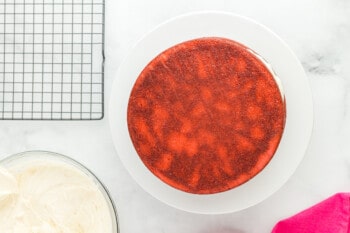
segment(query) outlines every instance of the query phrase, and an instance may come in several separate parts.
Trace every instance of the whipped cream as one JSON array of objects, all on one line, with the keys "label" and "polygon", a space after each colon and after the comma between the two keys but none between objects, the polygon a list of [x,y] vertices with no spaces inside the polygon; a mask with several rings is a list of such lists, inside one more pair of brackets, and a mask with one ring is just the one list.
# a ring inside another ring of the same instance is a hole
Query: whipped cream
[{"label": "whipped cream", "polygon": [[0,228],[1,233],[112,233],[114,229],[110,205],[100,189],[101,189],[91,177],[74,166],[65,162],[53,159],[46,159],[42,158],[36,159],[24,159],[25,155],[23,157],[10,162],[0,167]]}]

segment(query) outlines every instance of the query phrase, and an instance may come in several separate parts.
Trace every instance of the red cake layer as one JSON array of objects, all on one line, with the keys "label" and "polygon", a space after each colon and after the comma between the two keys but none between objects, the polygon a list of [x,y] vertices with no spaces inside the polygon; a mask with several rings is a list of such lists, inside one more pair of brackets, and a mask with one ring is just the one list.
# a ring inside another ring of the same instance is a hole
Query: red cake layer
[{"label": "red cake layer", "polygon": [[160,54],[149,63],[141,73],[135,83],[130,96],[128,108],[128,126],[131,139],[140,158],[149,170],[167,184],[184,191],[199,194],[210,194],[225,191],[233,188],[249,180],[263,169],[272,158],[279,144],[283,132],[286,114],[284,100],[273,75],[263,62],[252,52],[246,47],[234,41],[223,38],[201,38],[181,43],[168,49]]}]

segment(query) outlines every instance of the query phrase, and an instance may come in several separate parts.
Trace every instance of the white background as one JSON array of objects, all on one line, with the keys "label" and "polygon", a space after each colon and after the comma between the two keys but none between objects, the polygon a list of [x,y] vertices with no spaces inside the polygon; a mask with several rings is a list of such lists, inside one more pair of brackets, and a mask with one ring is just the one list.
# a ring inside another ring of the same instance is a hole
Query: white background
[{"label": "white background", "polygon": [[102,121],[83,122],[0,121],[0,158],[22,151],[36,149],[53,151],[73,157],[91,169],[108,187],[117,206],[121,233],[137,233],[141,232],[160,233],[257,233],[270,232],[276,222],[316,203],[337,192],[350,191],[350,34],[350,2],[346,0],[288,0],[284,1],[272,0],[261,1],[257,0],[236,1],[232,0],[196,0],[188,1],[182,0],[172,1],[150,0],[146,1],[136,0],[106,0],[106,36],[105,105],[107,114],[111,84],[122,60],[141,36],[169,18],[185,13],[202,10],[218,10],[240,14],[253,18],[270,28],[289,44],[301,61],[307,73],[313,93],[315,114],[314,129],[309,148],[302,163],[286,185],[265,201],[253,207],[236,213],[221,215],[201,215],[184,212],[165,205],[144,192],[133,180],[121,164],[113,146],[108,126],[108,113]]}]

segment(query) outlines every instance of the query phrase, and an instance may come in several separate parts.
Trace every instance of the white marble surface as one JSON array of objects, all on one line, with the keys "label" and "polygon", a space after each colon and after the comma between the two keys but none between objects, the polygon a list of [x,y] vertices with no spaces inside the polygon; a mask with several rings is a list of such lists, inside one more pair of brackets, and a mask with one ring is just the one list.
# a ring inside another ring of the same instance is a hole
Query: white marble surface
[{"label": "white marble surface", "polygon": [[260,204],[236,213],[221,215],[203,215],[193,214],[174,209],[158,201],[142,190],[133,180],[121,164],[112,143],[108,127],[108,115],[101,121],[86,122],[0,121],[0,158],[22,151],[37,149],[58,152],[72,157],[83,163],[98,175],[110,190],[118,209],[121,233],[137,233],[141,232],[166,233],[257,233],[270,232],[274,224],[280,219],[291,215],[337,192],[350,191],[350,43],[350,0],[268,0],[264,1],[254,0],[239,1],[235,0],[191,0],[164,1],[158,0],[106,0],[106,96],[107,104],[110,94],[110,88],[118,67],[127,53],[142,35],[169,18],[180,14],[203,10],[219,10],[241,14],[252,18],[268,26],[287,42],[300,59],[307,73],[313,93],[315,114],[314,129],[309,148],[301,165],[287,183],[275,194]]}]

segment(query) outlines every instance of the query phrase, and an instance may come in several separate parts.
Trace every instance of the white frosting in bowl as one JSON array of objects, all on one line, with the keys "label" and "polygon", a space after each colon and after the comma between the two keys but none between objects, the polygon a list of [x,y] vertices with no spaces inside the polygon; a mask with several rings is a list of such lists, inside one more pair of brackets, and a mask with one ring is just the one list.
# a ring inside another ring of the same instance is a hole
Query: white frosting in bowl
[{"label": "white frosting in bowl", "polygon": [[28,152],[5,160],[1,163],[0,174],[0,228],[2,233],[113,233],[117,231],[116,215],[112,203],[103,187],[93,175],[77,163],[63,156],[41,152]]}]

